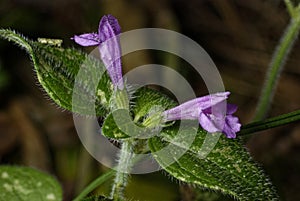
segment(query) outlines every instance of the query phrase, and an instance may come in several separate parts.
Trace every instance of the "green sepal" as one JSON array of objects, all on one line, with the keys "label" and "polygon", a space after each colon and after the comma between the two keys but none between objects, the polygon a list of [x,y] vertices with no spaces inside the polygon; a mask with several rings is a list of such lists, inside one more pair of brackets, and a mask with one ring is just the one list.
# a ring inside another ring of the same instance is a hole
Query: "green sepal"
[{"label": "green sepal", "polygon": [[26,167],[8,166],[0,166],[0,200],[11,201],[20,201],[18,200],[27,201],[62,201],[62,190],[60,185],[54,178],[47,174],[37,170],[30,168]]},{"label": "green sepal", "polygon": [[120,110],[115,110],[115,111],[111,113],[106,117],[102,126],[102,134],[107,137],[109,138],[118,139],[122,139],[131,137],[122,131],[124,129],[120,129],[118,125],[115,121],[114,117],[121,121],[123,121],[118,124],[126,127],[132,125],[129,123],[134,123],[130,120],[129,122],[128,119],[128,115],[129,117],[128,110],[124,109],[118,109]]},{"label": "green sepal", "polygon": [[143,121],[147,116],[148,115],[151,108],[158,106],[167,109],[174,107],[177,103],[164,94],[155,90],[145,87],[138,89],[134,94],[134,97],[137,97],[133,100],[134,104],[132,109],[133,111],[134,117],[134,121],[137,122],[143,122]]},{"label": "green sepal", "polygon": [[128,110],[124,109],[118,109],[109,114],[105,119],[105,120],[102,126],[102,134],[107,137],[109,138],[116,139],[123,139],[133,137],[131,138],[143,139],[150,138],[150,137],[158,134],[157,130],[147,127],[143,127],[139,125],[132,121],[132,119]]},{"label": "green sepal", "polygon": [[[141,88],[132,93],[135,98],[131,101],[135,103],[132,107],[132,113],[134,114],[134,118],[132,118],[132,114],[126,109],[119,109],[115,110],[108,115],[105,120],[102,127],[102,134],[109,138],[118,139],[122,139],[132,137],[141,139],[141,138],[145,139],[158,134],[157,130],[158,130],[161,125],[158,124],[147,127],[144,126],[143,123],[149,117],[149,113],[154,107],[158,106],[162,107],[166,109],[175,106],[175,102],[166,96],[159,92],[148,88]],[[154,120],[158,120],[155,117]]]}]

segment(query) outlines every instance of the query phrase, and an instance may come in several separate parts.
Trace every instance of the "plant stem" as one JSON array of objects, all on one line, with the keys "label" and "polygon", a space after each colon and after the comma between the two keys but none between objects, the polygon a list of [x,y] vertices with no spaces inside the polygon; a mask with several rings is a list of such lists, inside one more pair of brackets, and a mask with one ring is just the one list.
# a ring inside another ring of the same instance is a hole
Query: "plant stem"
[{"label": "plant stem", "polygon": [[115,174],[115,170],[111,169],[113,170],[108,171],[107,173],[103,174],[95,180],[84,189],[75,199],[72,200],[74,201],[79,201],[83,199],[85,197],[91,192],[103,183],[108,180],[112,178]]},{"label": "plant stem", "polygon": [[293,18],[295,17],[295,9],[293,3],[289,0],[284,0],[285,3],[288,11],[292,19]]},{"label": "plant stem", "polygon": [[245,136],[249,134],[252,134],[259,131],[265,130],[276,127],[295,122],[300,120],[300,110],[298,110],[296,111],[278,116],[277,117],[271,118],[261,121],[254,122],[246,125],[242,127],[241,131],[237,134],[240,138],[240,136]]},{"label": "plant stem", "polygon": [[270,64],[263,88],[261,94],[256,110],[256,112],[254,120],[258,121],[264,119],[269,109],[272,100],[279,76],[285,63],[286,59],[296,40],[300,29],[300,14],[296,12],[294,18],[291,19],[290,23],[280,41],[273,55],[272,60]]},{"label": "plant stem", "polygon": [[134,144],[133,142],[129,140],[125,140],[122,144],[122,149],[121,147],[120,153],[117,170],[115,177],[114,183],[112,188],[111,195],[114,201],[123,201],[125,200],[124,195],[124,191],[127,184],[128,177],[132,167],[134,160],[133,160],[135,156],[134,151],[133,153]]}]

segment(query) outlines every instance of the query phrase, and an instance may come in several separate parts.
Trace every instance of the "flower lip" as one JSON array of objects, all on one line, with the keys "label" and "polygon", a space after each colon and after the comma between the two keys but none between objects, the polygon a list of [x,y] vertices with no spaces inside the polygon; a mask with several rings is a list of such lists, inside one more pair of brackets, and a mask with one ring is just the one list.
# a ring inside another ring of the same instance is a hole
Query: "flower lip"
[{"label": "flower lip", "polygon": [[70,39],[74,40],[77,44],[78,44],[82,46],[95,46],[100,44],[100,41],[97,33],[86,33],[88,34],[83,34],[78,36],[76,35]]},{"label": "flower lip", "polygon": [[113,15],[109,14],[108,15],[104,15],[99,22],[98,33],[87,33],[79,35],[75,35],[75,36],[71,38],[73,40],[80,45],[85,46],[94,46],[99,45],[105,41],[111,38],[120,34],[121,32],[121,28],[117,20]]}]

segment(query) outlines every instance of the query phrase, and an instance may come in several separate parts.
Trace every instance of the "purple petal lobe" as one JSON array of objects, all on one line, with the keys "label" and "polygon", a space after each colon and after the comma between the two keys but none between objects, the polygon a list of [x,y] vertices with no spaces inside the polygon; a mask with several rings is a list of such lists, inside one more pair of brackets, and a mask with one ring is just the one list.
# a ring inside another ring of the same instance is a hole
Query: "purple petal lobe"
[{"label": "purple petal lobe", "polygon": [[119,24],[117,19],[113,16],[109,14],[108,16],[107,14],[107,18],[114,31],[115,35],[117,35],[121,33],[121,28]]},{"label": "purple petal lobe", "polygon": [[212,132],[217,132],[221,131],[220,129],[216,127],[214,123],[212,122],[211,117],[210,117],[206,114],[205,113],[201,113],[199,117],[199,122],[202,128],[209,132],[214,133]]},{"label": "purple petal lobe", "polygon": [[74,39],[76,43],[82,46],[95,46],[100,44],[100,40],[98,36],[98,34],[94,33],[86,33],[88,34],[76,35],[71,39]]},{"label": "purple petal lobe", "polygon": [[119,24],[117,19],[114,16],[110,15],[105,15],[107,16],[103,16],[99,24],[98,32],[101,42],[105,41],[110,38],[120,34],[121,32],[121,28]]},{"label": "purple petal lobe", "polygon": [[236,133],[240,131],[241,125],[239,122],[238,118],[231,115],[228,115],[226,118],[226,122],[223,129],[223,133],[228,137],[226,138],[236,138]]},{"label": "purple petal lobe", "polygon": [[227,109],[226,114],[232,114],[236,112],[238,107],[236,105],[232,104],[227,104]]}]

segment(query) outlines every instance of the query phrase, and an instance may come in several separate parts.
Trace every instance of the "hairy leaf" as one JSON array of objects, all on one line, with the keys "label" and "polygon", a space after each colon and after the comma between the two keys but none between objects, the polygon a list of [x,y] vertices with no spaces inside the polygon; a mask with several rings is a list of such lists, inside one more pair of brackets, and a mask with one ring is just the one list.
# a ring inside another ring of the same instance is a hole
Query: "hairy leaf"
[{"label": "hairy leaf", "polygon": [[[40,83],[52,100],[64,109],[82,114],[93,114],[96,109],[97,116],[104,116],[107,112],[108,103],[110,99],[112,91],[112,85],[108,76],[105,71],[104,65],[97,59],[75,49],[70,48],[66,49],[48,44],[31,41],[13,31],[0,29],[0,37],[6,39],[15,43],[28,52],[32,60]],[[95,105],[95,110],[90,105]],[[76,101],[72,100],[75,95]]]},{"label": "hairy leaf", "polygon": [[61,188],[59,184],[55,179],[48,175],[37,170],[25,167],[4,166],[0,166],[0,200],[7,201],[20,201],[18,200],[27,201],[62,201],[62,192]]},{"label": "hairy leaf", "polygon": [[[202,187],[214,190],[220,191],[237,199],[242,200],[278,200],[277,194],[269,180],[260,167],[253,161],[248,153],[239,140],[235,139],[227,139],[223,134],[213,149],[206,157],[202,157],[199,151],[204,142],[206,135],[212,135],[218,137],[217,134],[210,134],[200,129],[198,130],[194,140],[190,147],[186,146],[183,141],[184,136],[188,136],[191,131],[191,128],[183,128],[180,133],[181,138],[177,135],[178,128],[174,127],[173,129],[168,128],[161,133],[163,137],[154,137],[149,140],[149,146],[152,153],[161,166],[169,173],[176,178],[184,182],[196,184]],[[178,152],[183,155],[179,157]],[[169,161],[173,162],[171,165]]]}]

